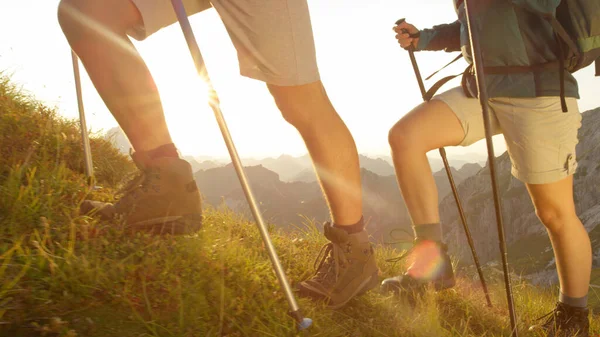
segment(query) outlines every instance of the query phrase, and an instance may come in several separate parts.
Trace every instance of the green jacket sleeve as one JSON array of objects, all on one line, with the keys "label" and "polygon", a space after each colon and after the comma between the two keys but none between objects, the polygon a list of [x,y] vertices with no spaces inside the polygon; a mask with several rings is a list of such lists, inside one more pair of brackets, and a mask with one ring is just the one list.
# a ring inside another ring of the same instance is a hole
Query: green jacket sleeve
[{"label": "green jacket sleeve", "polygon": [[420,31],[420,36],[416,50],[432,50],[430,51],[444,50],[448,52],[455,51],[460,51],[460,34],[461,24],[458,20],[449,24],[437,25],[430,29],[425,29]]},{"label": "green jacket sleeve", "polygon": [[561,0],[512,0],[512,3],[516,5],[526,9],[534,12],[545,13],[554,13],[554,12],[560,3]]}]

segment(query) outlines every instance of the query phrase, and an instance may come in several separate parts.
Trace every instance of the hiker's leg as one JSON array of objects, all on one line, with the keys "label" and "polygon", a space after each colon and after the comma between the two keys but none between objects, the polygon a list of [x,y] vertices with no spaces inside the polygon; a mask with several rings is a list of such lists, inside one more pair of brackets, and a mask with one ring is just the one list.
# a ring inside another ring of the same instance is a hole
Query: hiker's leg
[{"label": "hiker's leg", "polygon": [[[477,99],[467,97],[460,86],[435,96],[431,101],[423,103],[411,111],[397,122],[391,129],[389,133],[389,140],[397,178],[403,196],[414,226],[439,223],[438,198],[437,190],[430,166],[425,153],[443,147],[456,145],[467,146],[479,140],[484,137],[481,108]],[[493,117],[492,122],[493,134],[500,132],[497,122]]]},{"label": "hiker's leg", "polygon": [[[264,1],[260,2],[241,0],[233,1],[213,0],[213,5],[223,20],[238,54],[241,75],[265,82],[285,120],[295,126],[304,140],[312,159],[327,201],[330,207],[333,222],[337,225],[350,225],[359,223],[362,217],[360,174],[356,147],[350,132],[333,107],[320,80],[307,1]],[[247,16],[239,17],[240,7]]]},{"label": "hiker's leg", "polygon": [[576,298],[586,296],[590,278],[591,264],[591,249],[589,237],[576,213],[573,196],[573,175],[577,167],[576,156],[576,146],[578,142],[578,131],[581,125],[581,115],[578,110],[577,101],[573,98],[567,98],[568,113],[562,111],[559,97],[540,97],[533,99],[500,99],[494,105],[503,104],[507,106],[502,114],[497,114],[503,129],[512,163],[512,174],[526,184],[539,218],[546,227],[553,245],[561,288],[564,295]]},{"label": "hiker's leg", "polygon": [[547,184],[526,184],[535,207],[537,215],[541,221],[545,225],[553,246],[558,274],[562,293],[572,298],[579,298],[587,296],[590,279],[592,254],[589,236],[576,213],[573,197],[573,175],[556,182]]},{"label": "hiker's leg", "polygon": [[336,111],[328,98],[321,81],[297,86],[284,86],[268,85],[269,89],[282,113],[283,117],[298,130],[304,141],[312,159],[327,201],[330,207],[333,222],[337,225],[349,225],[356,224],[362,218],[362,202],[361,183],[357,150],[352,135]]},{"label": "hiker's leg", "polygon": [[[329,101],[320,79],[317,63],[308,5],[306,0],[210,0],[222,19],[237,50],[241,75],[265,82],[284,118],[297,128],[304,140],[312,158],[330,207],[334,224],[328,223],[324,225],[324,235],[330,240],[333,249],[328,252],[327,264],[323,264],[318,276],[300,283],[298,287],[308,294],[327,298],[333,307],[341,307],[354,297],[376,286],[378,282],[374,253],[362,220],[362,212],[358,156],[354,142],[348,130]],[[352,266],[341,263],[347,259],[352,259]],[[335,264],[337,268],[328,268]]]},{"label": "hiker's leg", "polygon": [[179,158],[166,124],[158,91],[147,66],[126,35],[128,34],[141,40],[161,27],[175,22],[174,14],[169,1],[155,0],[61,0],[58,12],[59,22],[73,50],[77,53],[102,99],[128,137],[136,152],[133,159],[143,171],[152,167],[153,175],[146,175],[145,183],[155,187],[150,189],[132,188],[113,205],[87,200],[80,206],[83,213],[99,210],[99,214],[109,218],[119,213],[125,219],[130,229],[157,232],[183,233],[197,230],[201,223],[201,201],[190,164]]},{"label": "hiker's leg", "polygon": [[165,120],[159,95],[153,79],[145,63],[127,36],[129,30],[142,24],[142,18],[136,6],[129,0],[61,0],[58,13],[59,22],[72,48],[78,55],[98,92],[117,121],[126,134],[136,151],[146,151],[172,142]]},{"label": "hiker's leg", "polygon": [[426,153],[430,151],[441,147],[457,145],[465,138],[465,133],[457,116],[447,104],[440,100],[432,100],[416,107],[396,123],[389,132],[389,141],[398,183],[413,223],[414,225],[440,223],[438,207],[438,194],[437,189]]},{"label": "hiker's leg", "polygon": [[[428,283],[433,283],[435,289],[440,290],[452,287],[455,283],[451,262],[444,242],[438,207],[438,196],[437,187],[426,155],[429,151],[443,147],[456,145],[467,146],[484,137],[481,109],[478,100],[466,96],[460,86],[435,96],[431,101],[423,103],[399,120],[388,133],[398,182],[412,221],[416,242],[408,258],[408,268],[405,274],[385,279],[381,285],[384,291],[399,291],[410,299]],[[492,124],[494,134],[500,131],[494,118]]]}]

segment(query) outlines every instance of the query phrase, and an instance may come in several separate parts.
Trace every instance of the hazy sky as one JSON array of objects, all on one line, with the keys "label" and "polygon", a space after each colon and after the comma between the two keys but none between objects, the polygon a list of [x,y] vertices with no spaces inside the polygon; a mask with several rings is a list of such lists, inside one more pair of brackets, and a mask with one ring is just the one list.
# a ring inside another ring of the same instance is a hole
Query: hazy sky
[{"label": "hazy sky", "polygon": [[[404,114],[421,101],[419,92],[407,53],[397,46],[391,27],[402,16],[421,28],[455,20],[451,0],[400,1],[396,0],[309,0],[321,76],[332,102],[353,133],[360,153],[389,154],[387,139],[388,129]],[[77,106],[69,47],[58,25],[56,17],[57,0],[0,0],[0,70],[12,75],[14,82],[39,99],[56,108],[66,117],[77,118]],[[223,111],[239,151],[242,156],[275,156],[283,153],[298,155],[307,152],[295,129],[285,123],[263,83],[240,76],[235,51],[216,12],[212,9],[191,17],[191,21],[214,84],[221,99]],[[147,61],[161,94],[168,124],[177,145],[184,154],[225,156],[227,152],[212,113],[199,86],[192,61],[178,25],[172,25],[142,42],[133,42]],[[82,67],[84,99],[88,125],[93,131],[106,130],[117,125],[99,97]],[[580,81],[582,111],[600,106],[597,90],[600,83],[590,68],[575,74]],[[427,75],[454,57],[443,52],[424,52],[417,55],[423,75]],[[484,152],[486,144],[482,141],[468,148],[448,149],[449,155],[468,152]],[[464,69],[465,64],[461,61],[447,73],[458,73]],[[497,155],[504,150],[502,138],[496,138]]]}]

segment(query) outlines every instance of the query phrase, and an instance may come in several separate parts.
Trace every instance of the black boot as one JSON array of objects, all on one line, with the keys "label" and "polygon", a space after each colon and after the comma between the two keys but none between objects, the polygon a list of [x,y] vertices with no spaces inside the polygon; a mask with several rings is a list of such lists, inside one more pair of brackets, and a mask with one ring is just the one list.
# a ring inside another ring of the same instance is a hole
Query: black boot
[{"label": "black boot", "polygon": [[416,298],[424,293],[428,285],[433,285],[434,289],[438,291],[450,288],[456,284],[455,279],[450,258],[447,252],[447,246],[440,242],[425,240],[416,240],[415,244],[411,250],[402,256],[390,261],[394,262],[409,256],[414,259],[407,272],[401,275],[385,279],[381,285],[381,291],[387,293],[392,292],[402,297],[406,297],[413,306],[416,302]]},{"label": "black boot", "polygon": [[574,307],[560,302],[558,302],[554,310],[541,318],[542,319],[549,316],[547,320],[543,324],[533,326],[528,329],[531,331],[536,331],[544,334],[544,336],[551,337],[589,337],[589,308]]}]

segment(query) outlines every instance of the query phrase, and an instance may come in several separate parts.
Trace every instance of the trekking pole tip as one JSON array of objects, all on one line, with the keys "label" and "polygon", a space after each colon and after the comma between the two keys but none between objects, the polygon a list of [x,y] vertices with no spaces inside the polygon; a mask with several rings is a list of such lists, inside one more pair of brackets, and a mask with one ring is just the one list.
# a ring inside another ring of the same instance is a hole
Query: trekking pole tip
[{"label": "trekking pole tip", "polygon": [[298,322],[298,330],[300,330],[300,331],[308,329],[312,324],[312,320],[309,318],[303,318],[302,321]]},{"label": "trekking pole tip", "polygon": [[297,311],[289,312],[289,315],[293,317],[297,323],[297,327],[299,331],[305,330],[309,328],[312,324],[312,319],[304,317],[303,316],[300,311],[301,310],[295,310]]}]

